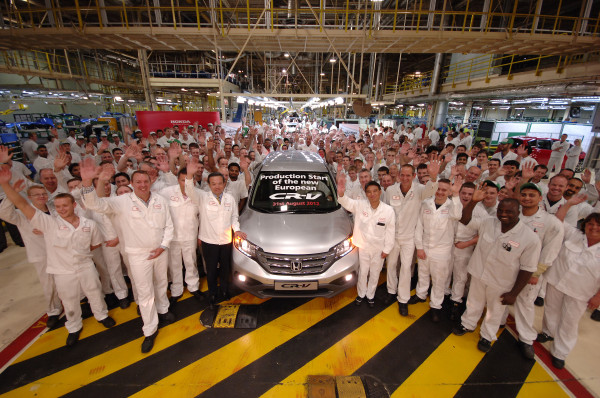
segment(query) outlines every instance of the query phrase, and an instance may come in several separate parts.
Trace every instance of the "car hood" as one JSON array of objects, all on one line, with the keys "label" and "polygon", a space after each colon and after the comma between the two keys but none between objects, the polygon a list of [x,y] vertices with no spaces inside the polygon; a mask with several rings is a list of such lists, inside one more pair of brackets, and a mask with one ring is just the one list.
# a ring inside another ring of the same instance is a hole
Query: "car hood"
[{"label": "car hood", "polygon": [[341,208],[331,213],[310,214],[302,213],[280,213],[276,214],[260,212],[247,208],[240,217],[240,225],[241,231],[246,233],[248,240],[261,248],[267,253],[288,254],[296,254],[300,255],[326,252],[333,246],[341,242],[352,233],[352,222],[347,212]]}]

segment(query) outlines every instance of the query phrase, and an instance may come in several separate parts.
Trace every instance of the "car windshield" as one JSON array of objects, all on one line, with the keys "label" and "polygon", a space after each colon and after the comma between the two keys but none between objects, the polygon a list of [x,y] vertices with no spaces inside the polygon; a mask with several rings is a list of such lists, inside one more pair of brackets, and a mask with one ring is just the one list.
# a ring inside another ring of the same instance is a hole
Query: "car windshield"
[{"label": "car windshield", "polygon": [[325,172],[263,172],[256,177],[256,184],[251,198],[250,207],[259,211],[273,213],[301,213],[330,212],[339,208],[333,183],[329,174]]},{"label": "car windshield", "polygon": [[537,145],[537,147],[541,149],[545,149],[550,150],[552,145],[552,141],[550,140],[538,140]]}]

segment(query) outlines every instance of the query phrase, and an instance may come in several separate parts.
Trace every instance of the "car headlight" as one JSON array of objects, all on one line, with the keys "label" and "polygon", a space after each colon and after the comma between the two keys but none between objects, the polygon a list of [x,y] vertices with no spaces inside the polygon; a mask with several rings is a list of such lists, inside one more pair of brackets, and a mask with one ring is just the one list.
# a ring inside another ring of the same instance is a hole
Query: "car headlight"
[{"label": "car headlight", "polygon": [[335,253],[335,257],[338,258],[342,257],[351,252],[354,248],[355,247],[352,242],[352,237],[348,237],[348,238],[336,245],[333,249]]},{"label": "car headlight", "polygon": [[242,253],[251,258],[255,258],[256,256],[256,251],[258,250],[258,246],[255,245],[249,241],[240,237],[236,237],[234,240],[234,247]]}]

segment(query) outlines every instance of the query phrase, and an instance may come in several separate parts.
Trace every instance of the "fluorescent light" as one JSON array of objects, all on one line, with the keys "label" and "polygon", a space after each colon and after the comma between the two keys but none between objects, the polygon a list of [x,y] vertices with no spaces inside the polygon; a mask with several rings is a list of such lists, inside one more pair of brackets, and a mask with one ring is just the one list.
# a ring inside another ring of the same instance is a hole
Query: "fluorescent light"
[{"label": "fluorescent light", "polygon": [[330,58],[329,62],[331,63],[335,63],[337,61],[336,58],[332,58],[334,57]]}]

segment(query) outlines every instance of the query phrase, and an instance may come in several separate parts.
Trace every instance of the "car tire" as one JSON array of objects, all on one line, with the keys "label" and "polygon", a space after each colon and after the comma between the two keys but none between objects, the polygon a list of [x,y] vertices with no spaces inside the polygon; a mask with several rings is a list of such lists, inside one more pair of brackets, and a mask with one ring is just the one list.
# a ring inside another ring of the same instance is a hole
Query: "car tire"
[{"label": "car tire", "polygon": [[574,171],[576,172],[574,173],[579,173],[583,172],[585,168],[584,167],[584,161],[582,160],[580,160],[576,166]]}]

